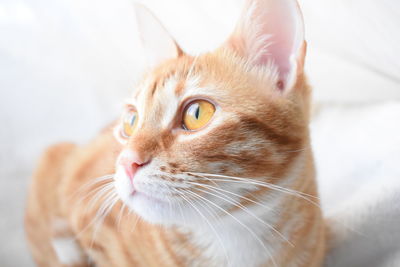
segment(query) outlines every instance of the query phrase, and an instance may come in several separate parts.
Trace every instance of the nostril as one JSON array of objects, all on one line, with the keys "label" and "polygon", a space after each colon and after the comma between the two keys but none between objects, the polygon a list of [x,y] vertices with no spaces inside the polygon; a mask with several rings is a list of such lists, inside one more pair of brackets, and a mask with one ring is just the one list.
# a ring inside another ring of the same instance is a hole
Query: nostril
[{"label": "nostril", "polygon": [[150,160],[141,164],[134,162],[130,164],[122,164],[124,167],[126,173],[132,182],[137,172],[140,168],[145,166],[149,164],[150,162]]},{"label": "nostril", "polygon": [[147,161],[143,163],[141,162],[142,163],[138,163],[136,162],[131,165],[137,165],[134,167],[143,167],[147,165],[152,161],[150,160]]},{"label": "nostril", "polygon": [[124,169],[126,173],[130,180],[134,180],[133,179],[139,169],[147,165],[151,162],[151,158],[144,155],[140,155],[136,152],[129,149],[127,149],[122,151],[118,160],[119,165]]},{"label": "nostril", "polygon": [[131,167],[134,169],[136,169],[141,166],[141,164],[133,163],[132,162]]}]

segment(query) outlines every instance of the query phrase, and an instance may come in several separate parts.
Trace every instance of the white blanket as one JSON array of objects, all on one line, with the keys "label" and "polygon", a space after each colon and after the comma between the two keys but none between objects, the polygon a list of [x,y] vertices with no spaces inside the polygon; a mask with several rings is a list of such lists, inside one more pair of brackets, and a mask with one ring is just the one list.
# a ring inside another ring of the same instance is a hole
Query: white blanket
[{"label": "white blanket", "polygon": [[[400,172],[400,52],[399,17],[400,1],[390,0],[302,0],[309,44],[307,69],[316,99],[321,104],[311,127],[323,208],[327,217],[332,219],[333,249],[328,258],[329,266],[400,266],[400,233],[399,188]],[[34,0],[1,0],[0,8],[0,241],[0,266],[33,266],[24,243],[22,223],[25,192],[30,174],[42,150],[51,143],[68,140],[84,143],[118,114],[121,101],[131,93],[135,78],[140,74],[142,57],[135,27],[134,13],[131,0]],[[197,53],[213,48],[229,34],[239,13],[243,0],[169,0],[146,0],[148,4],[187,51]],[[326,104],[333,101],[339,104]]]},{"label": "white blanket", "polygon": [[318,112],[312,123],[312,138],[316,161],[321,199],[323,208],[332,230],[330,244],[333,248],[327,260],[329,267],[352,266],[350,267],[400,266],[400,102],[388,102],[374,105],[324,105]]}]

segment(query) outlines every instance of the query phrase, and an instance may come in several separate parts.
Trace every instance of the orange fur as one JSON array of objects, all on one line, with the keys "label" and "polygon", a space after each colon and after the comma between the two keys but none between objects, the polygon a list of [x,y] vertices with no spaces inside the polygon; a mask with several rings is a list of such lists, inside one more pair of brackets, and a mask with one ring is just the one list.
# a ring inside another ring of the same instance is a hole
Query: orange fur
[{"label": "orange fur", "polygon": [[[177,58],[164,62],[143,78],[133,99],[140,104],[138,128],[130,138],[119,144],[112,135],[112,129],[108,128],[87,145],[80,147],[68,144],[60,144],[49,149],[43,157],[32,183],[26,211],[26,233],[35,260],[39,266],[63,266],[54,248],[54,240],[70,240],[79,251],[67,266],[89,266],[92,261],[98,266],[213,266],[228,265],[224,258],[216,260],[206,253],[207,247],[198,243],[195,232],[176,223],[149,222],[155,215],[144,215],[116,197],[112,206],[103,206],[115,196],[102,188],[109,185],[111,179],[94,182],[94,178],[114,173],[119,154],[124,150],[134,151],[142,159],[157,159],[151,161],[155,185],[162,187],[159,182],[190,186],[185,192],[176,187],[168,197],[172,201],[177,201],[180,207],[186,202],[175,199],[186,198],[196,203],[196,195],[206,199],[212,199],[211,193],[204,188],[213,188],[214,184],[222,187],[233,180],[224,181],[224,177],[254,177],[248,182],[265,182],[272,186],[235,191],[241,196],[236,205],[229,205],[226,210],[231,214],[239,214],[243,208],[250,209],[263,198],[277,194],[282,197],[276,221],[272,222],[276,232],[286,232],[288,243],[271,234],[260,235],[261,239],[274,245],[272,255],[262,254],[266,259],[261,266],[321,266],[325,251],[325,230],[321,212],[318,206],[313,160],[308,131],[310,89],[301,70],[305,53],[305,49],[298,60],[300,66],[293,88],[284,92],[277,90],[278,79],[275,70],[251,66],[248,61],[229,47],[224,46],[216,51],[195,58],[181,53]],[[181,114],[185,103],[192,98],[186,94],[193,91],[200,97],[208,99],[218,106],[214,117],[207,127],[196,133],[184,131],[181,127]],[[162,118],[169,112],[165,97],[167,93],[179,102],[168,124],[163,124]],[[216,209],[219,218],[210,221],[216,225],[230,217]],[[208,176],[207,180],[200,173],[212,173],[223,177]],[[161,196],[163,192],[148,188],[151,197],[152,190]],[[285,191],[280,184],[286,184],[290,191]],[[199,217],[188,220],[203,220]],[[245,249],[247,245],[238,243]]]}]

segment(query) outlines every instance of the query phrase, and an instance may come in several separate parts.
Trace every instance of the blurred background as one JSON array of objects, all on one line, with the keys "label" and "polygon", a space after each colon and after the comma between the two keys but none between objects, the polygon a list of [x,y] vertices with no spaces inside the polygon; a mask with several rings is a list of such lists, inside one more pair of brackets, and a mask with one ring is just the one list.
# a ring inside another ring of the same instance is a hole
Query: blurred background
[{"label": "blurred background", "polygon": [[[144,60],[138,38],[132,0],[0,0],[0,241],[0,266],[33,266],[25,244],[22,221],[25,197],[31,173],[43,149],[53,143],[66,140],[81,143],[88,141],[105,125],[118,116],[123,100],[133,92],[135,81],[142,73]],[[400,214],[394,199],[400,200],[400,128],[400,4],[398,0],[300,0],[306,24],[306,38],[308,42],[307,73],[314,89],[315,115],[312,125],[313,143],[316,156],[322,202],[327,216],[336,217],[360,229],[367,227],[361,219],[354,219],[348,211],[350,207],[375,207],[374,199],[389,205]],[[142,0],[164,24],[185,51],[196,55],[210,50],[222,43],[232,30],[241,10],[244,0],[168,0]],[[390,224],[392,242],[380,244],[393,260],[385,260],[386,267],[400,259],[399,248],[393,240],[400,240],[398,228]],[[350,266],[353,259],[343,258],[336,266]],[[361,239],[344,240],[351,246],[358,242],[366,243]],[[381,237],[372,237],[375,241]]]}]

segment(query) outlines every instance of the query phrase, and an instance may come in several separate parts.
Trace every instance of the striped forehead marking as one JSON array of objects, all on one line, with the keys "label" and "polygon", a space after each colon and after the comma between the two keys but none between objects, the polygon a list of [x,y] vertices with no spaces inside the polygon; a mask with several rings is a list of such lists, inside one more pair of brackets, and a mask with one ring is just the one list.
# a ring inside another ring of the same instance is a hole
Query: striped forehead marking
[{"label": "striped forehead marking", "polygon": [[179,110],[183,96],[188,89],[193,89],[187,87],[187,83],[185,78],[175,75],[171,75],[161,80],[160,79],[145,83],[142,89],[142,93],[139,94],[139,102],[146,103],[142,106],[141,110],[147,118],[156,123],[164,129],[168,127],[175,119]]}]

